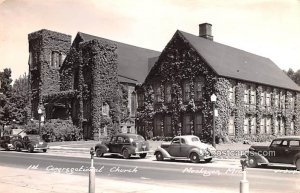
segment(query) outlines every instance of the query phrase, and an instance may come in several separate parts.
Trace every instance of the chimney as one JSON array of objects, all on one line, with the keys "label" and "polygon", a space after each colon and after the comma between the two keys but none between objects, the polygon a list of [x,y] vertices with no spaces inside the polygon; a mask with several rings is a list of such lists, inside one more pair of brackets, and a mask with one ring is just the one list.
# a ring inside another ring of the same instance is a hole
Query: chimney
[{"label": "chimney", "polygon": [[212,25],[208,23],[201,23],[203,24],[199,24],[199,37],[201,37],[205,38],[209,40],[213,40],[212,31]]}]

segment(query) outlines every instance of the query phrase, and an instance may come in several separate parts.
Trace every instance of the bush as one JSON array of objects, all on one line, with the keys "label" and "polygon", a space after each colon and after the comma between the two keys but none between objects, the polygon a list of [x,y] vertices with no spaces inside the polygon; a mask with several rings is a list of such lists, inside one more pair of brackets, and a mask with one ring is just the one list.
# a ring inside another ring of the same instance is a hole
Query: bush
[{"label": "bush", "polygon": [[68,120],[54,119],[52,119],[45,123],[41,129],[41,133],[44,139],[45,138],[49,141],[73,141],[80,140],[81,138],[81,134],[82,134],[81,130],[74,125],[73,125],[72,121]]}]

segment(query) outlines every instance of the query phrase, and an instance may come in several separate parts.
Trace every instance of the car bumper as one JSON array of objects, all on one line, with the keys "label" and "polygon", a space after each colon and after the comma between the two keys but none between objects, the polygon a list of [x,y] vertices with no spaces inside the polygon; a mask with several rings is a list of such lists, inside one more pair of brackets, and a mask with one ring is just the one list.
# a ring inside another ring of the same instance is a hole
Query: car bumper
[{"label": "car bumper", "polygon": [[47,147],[34,147],[34,150],[40,150],[49,149],[48,145]]},{"label": "car bumper", "polygon": [[149,150],[147,151],[136,151],[135,154],[140,154],[149,153],[153,153],[153,151]]}]

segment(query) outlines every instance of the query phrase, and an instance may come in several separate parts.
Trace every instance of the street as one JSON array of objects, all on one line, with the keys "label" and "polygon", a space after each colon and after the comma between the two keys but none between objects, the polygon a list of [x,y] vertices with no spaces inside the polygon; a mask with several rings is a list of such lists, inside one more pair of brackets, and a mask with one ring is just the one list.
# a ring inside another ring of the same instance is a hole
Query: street
[{"label": "street", "polygon": [[[128,160],[118,157],[113,157],[109,156],[104,158],[95,158],[94,163],[97,178],[114,179],[122,180],[132,182],[168,185],[180,185],[198,187],[213,187],[214,189],[227,190],[231,192],[239,192],[239,183],[242,178],[241,168],[238,163],[216,161],[212,163],[205,163],[193,164],[186,160],[178,161],[168,161],[158,162],[153,159],[153,157],[146,159],[132,158]],[[90,159],[87,153],[86,158],[82,157],[72,157],[47,154],[48,153],[35,153],[31,154],[26,152],[19,152],[9,151],[11,152],[0,151],[0,165],[2,166],[34,170],[46,171],[48,173],[59,173],[77,175],[88,175],[88,170],[90,166]],[[247,168],[247,177],[250,183],[250,192],[286,192],[300,193],[300,173],[293,168],[271,167],[267,168]]]}]

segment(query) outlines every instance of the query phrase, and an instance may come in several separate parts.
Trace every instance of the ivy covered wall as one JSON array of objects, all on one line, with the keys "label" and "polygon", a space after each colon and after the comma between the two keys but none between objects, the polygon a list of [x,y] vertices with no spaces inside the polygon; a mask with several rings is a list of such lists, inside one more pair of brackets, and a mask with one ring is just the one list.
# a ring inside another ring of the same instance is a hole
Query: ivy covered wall
[{"label": "ivy covered wall", "polygon": [[[37,111],[38,106],[42,103],[43,99],[42,96],[45,96],[51,93],[60,91],[60,87],[59,80],[60,82],[59,69],[59,65],[55,66],[51,65],[53,54],[53,52],[57,53],[61,55],[66,55],[70,48],[71,44],[71,36],[64,34],[47,30],[42,30],[35,32],[28,35],[29,45],[29,51],[30,55],[29,62],[30,83],[31,93],[31,106],[32,116],[37,119],[38,118]],[[56,60],[59,61],[59,59]]]},{"label": "ivy covered wall", "polygon": [[[160,56],[160,57],[148,75],[144,83],[136,88],[137,92],[144,94],[144,104],[138,108],[137,121],[139,127],[145,128],[146,132],[154,134],[154,120],[157,115],[161,120],[161,136],[165,128],[163,118],[166,115],[170,115],[172,119],[172,131],[173,135],[178,135],[183,134],[183,115],[190,113],[201,112],[203,116],[203,129],[200,138],[208,141],[212,141],[212,104],[210,100],[210,96],[215,93],[217,97],[216,107],[218,111],[218,117],[216,117],[216,134],[217,138],[224,142],[249,140],[254,141],[264,141],[272,139],[275,137],[274,129],[275,125],[275,120],[283,119],[286,132],[282,135],[290,135],[294,133],[291,129],[292,121],[294,124],[295,134],[299,134],[300,106],[299,93],[295,96],[295,92],[277,88],[269,87],[253,83],[221,77],[217,75],[186,40],[177,31]],[[205,81],[203,89],[203,97],[201,101],[193,101],[195,93],[194,88],[195,79],[198,77],[204,77]],[[250,85],[254,86],[255,98],[255,104],[252,106],[245,102],[245,91]],[[271,133],[265,133],[261,132],[261,119],[269,116],[271,120]],[[183,95],[183,85],[185,81],[191,82],[191,100],[184,102]],[[265,88],[269,89],[271,105],[267,107],[261,105],[261,94],[266,92]],[[284,107],[280,108],[274,105],[277,92],[281,95],[285,95]],[[165,85],[170,83],[172,103],[165,103]],[[160,101],[154,103],[155,93],[155,85],[159,87],[162,95]],[[233,116],[234,134],[229,133],[229,118]],[[251,128],[251,119],[245,117],[255,117],[254,132]],[[229,100],[230,89],[234,90],[233,94],[234,102]],[[249,120],[247,134],[244,131],[245,120]],[[292,97],[295,97],[295,106],[291,105]],[[276,136],[281,134],[279,132]]]}]

